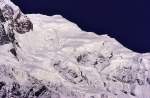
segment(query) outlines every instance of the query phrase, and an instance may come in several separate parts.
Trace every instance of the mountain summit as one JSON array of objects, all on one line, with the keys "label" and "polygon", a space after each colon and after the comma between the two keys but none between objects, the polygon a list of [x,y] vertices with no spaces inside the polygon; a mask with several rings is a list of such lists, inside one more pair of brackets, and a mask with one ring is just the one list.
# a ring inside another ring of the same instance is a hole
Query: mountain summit
[{"label": "mountain summit", "polygon": [[[133,52],[133,51],[126,48],[113,38],[106,35],[97,35],[92,32],[86,32],[82,30],[75,24],[65,19],[59,15],[49,16],[38,14],[30,14],[26,15],[22,13],[20,9],[9,0],[0,0],[0,17],[1,21],[0,34],[0,78],[0,98],[150,98],[150,54],[148,53],[142,54]],[[4,7],[7,10],[3,11]],[[9,35],[12,33],[13,37]]]}]

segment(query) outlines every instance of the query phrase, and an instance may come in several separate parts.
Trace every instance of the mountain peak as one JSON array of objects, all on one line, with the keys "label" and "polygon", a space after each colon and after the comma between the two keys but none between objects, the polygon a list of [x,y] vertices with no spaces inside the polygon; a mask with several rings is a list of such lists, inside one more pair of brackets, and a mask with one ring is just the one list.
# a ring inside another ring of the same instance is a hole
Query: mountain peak
[{"label": "mountain peak", "polygon": [[[7,43],[2,40],[0,40],[4,43],[0,45],[0,98],[67,98],[146,98],[150,97],[150,95],[148,92],[150,89],[150,76],[149,72],[150,64],[150,53],[144,54],[136,53],[131,50],[126,48],[113,38],[112,38],[107,35],[97,35],[92,32],[87,32],[80,29],[76,24],[71,22],[64,18],[60,15],[48,16],[40,14],[30,14],[26,15],[22,13],[18,7],[8,0],[1,0],[0,5],[4,4],[8,4],[12,9],[14,11],[14,7],[18,13],[15,12],[10,19],[0,22],[3,27],[1,33],[5,33],[6,38],[9,33],[6,29],[11,27],[13,29],[11,33],[15,34],[14,35],[15,43],[9,39]],[[19,27],[14,24],[15,28],[9,25],[12,21],[20,23],[22,20],[21,16],[26,17],[23,23],[30,22],[24,26]],[[13,53],[9,50],[14,49],[15,53]],[[2,11],[2,16],[6,19],[3,15],[5,14]],[[29,24],[31,29],[27,29]],[[25,31],[22,33],[17,31]],[[4,37],[0,35],[1,39]],[[17,41],[18,45],[15,45]]]}]

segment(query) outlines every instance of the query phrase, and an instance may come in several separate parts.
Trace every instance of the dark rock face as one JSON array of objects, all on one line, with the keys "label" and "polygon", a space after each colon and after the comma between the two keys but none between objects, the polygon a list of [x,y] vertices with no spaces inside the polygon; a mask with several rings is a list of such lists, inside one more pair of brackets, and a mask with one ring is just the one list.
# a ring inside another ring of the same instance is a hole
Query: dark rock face
[{"label": "dark rock face", "polygon": [[0,8],[0,21],[2,22],[6,22],[4,17],[2,13],[2,10]]},{"label": "dark rock face", "polygon": [[31,30],[33,30],[33,25],[29,18],[20,11],[20,9],[18,9],[18,12],[15,12],[16,8],[14,11],[14,8],[10,5],[3,1],[0,2],[3,2],[3,6],[4,5],[0,10],[0,45],[7,44],[11,42],[13,43],[16,40],[14,34],[14,30],[19,33],[22,34],[23,34],[30,31]]},{"label": "dark rock face", "polygon": [[12,25],[10,24],[9,23],[7,27],[3,27],[7,25],[3,25],[7,23],[6,22],[11,20],[12,21],[13,21],[13,17],[14,13],[13,9],[7,4],[1,9],[0,10],[0,45],[8,44],[9,43],[14,41],[16,39],[14,38],[16,37],[12,36],[13,32],[14,31],[9,28],[12,28]]},{"label": "dark rock face", "polygon": [[146,80],[149,85],[150,85],[150,78],[147,78]]},{"label": "dark rock face", "polygon": [[2,11],[3,16],[6,21],[8,20],[12,20],[13,18],[14,12],[12,8],[7,4],[2,8],[1,12]]},{"label": "dark rock face", "polygon": [[4,25],[0,23],[0,45],[8,44],[10,41],[8,36],[5,31],[4,26]]},{"label": "dark rock face", "polygon": [[1,81],[3,82],[0,82],[0,89],[1,91],[2,87],[6,85],[5,82]]},{"label": "dark rock face", "polygon": [[[42,86],[42,88],[39,83],[37,86],[32,86],[29,88],[28,88],[24,86],[20,86],[19,84],[15,83],[13,83],[12,85],[8,85],[13,87],[9,87],[9,90],[8,88],[7,90],[8,86],[3,86],[3,87],[0,91],[0,98],[61,98],[58,96],[60,95],[50,90],[48,90],[46,86]],[[54,96],[56,97],[51,97]]]},{"label": "dark rock face", "polygon": [[23,34],[30,31],[31,30],[33,30],[33,25],[31,21],[25,16],[20,16],[25,18],[24,21],[20,21],[20,19],[18,19],[15,21],[14,30],[20,34]]}]

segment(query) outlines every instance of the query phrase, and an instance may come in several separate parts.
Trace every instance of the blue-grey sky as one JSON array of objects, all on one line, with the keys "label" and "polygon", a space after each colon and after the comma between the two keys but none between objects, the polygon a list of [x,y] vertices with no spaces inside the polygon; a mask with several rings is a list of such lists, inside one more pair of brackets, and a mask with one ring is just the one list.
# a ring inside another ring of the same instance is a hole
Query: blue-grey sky
[{"label": "blue-grey sky", "polygon": [[15,3],[21,8],[24,13],[40,13],[48,15],[60,14],[71,21],[77,23],[83,30],[96,32],[98,34],[102,34],[106,33],[114,37],[125,46],[135,51],[140,52],[150,52],[150,6],[150,1],[142,0],[11,0]]}]

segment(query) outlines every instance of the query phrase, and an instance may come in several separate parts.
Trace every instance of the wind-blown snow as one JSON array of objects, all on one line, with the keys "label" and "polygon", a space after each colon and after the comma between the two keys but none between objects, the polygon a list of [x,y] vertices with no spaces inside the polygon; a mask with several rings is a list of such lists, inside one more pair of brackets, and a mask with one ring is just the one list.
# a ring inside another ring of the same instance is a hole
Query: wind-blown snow
[{"label": "wind-blown snow", "polygon": [[61,15],[49,16],[38,14],[29,14],[28,16],[31,20],[34,26],[34,30],[24,34],[20,34],[16,33],[16,38],[21,48],[18,48],[17,50],[19,61],[9,52],[9,44],[4,45],[0,46],[0,96],[6,94],[6,89],[15,88],[15,93],[13,98],[150,98],[150,58],[150,54],[148,53],[144,54],[136,53],[126,48],[113,38],[106,35],[97,35],[92,32],[87,32],[82,30],[75,24],[65,19]]}]

